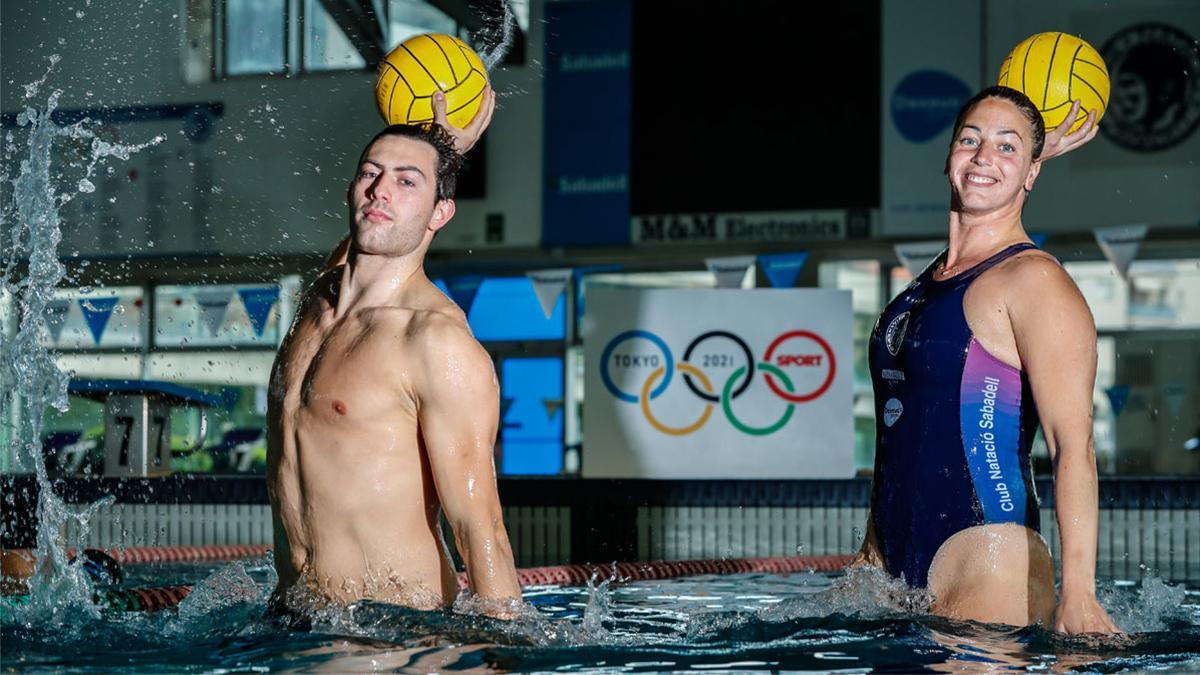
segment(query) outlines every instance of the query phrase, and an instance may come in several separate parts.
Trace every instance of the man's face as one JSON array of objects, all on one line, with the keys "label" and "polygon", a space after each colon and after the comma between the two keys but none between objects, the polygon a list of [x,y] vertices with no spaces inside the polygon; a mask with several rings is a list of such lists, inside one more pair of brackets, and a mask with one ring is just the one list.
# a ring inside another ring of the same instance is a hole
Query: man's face
[{"label": "man's face", "polygon": [[417,250],[429,228],[436,230],[449,218],[441,215],[447,201],[439,202],[436,198],[436,176],[437,152],[429,143],[406,137],[393,135],[380,138],[369,147],[350,187],[348,198],[353,241],[360,252],[373,255],[402,256]]},{"label": "man's face", "polygon": [[1023,202],[1025,190],[1031,189],[1040,167],[1032,160],[1033,140],[1030,124],[1014,104],[999,98],[987,98],[977,104],[968,112],[962,128],[953,142],[948,160],[948,176],[957,202],[965,213],[986,213]]}]

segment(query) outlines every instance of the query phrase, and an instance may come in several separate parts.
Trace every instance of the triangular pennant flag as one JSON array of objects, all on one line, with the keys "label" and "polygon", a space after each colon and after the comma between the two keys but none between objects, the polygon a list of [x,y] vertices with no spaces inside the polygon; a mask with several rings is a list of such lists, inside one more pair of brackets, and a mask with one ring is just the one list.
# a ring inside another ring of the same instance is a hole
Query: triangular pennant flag
[{"label": "triangular pennant flag", "polygon": [[1114,227],[1094,229],[1094,234],[1098,244],[1105,256],[1122,277],[1126,277],[1129,267],[1135,258],[1148,230],[1148,225],[1130,225]]},{"label": "triangular pennant flag", "polygon": [[470,275],[451,278],[448,283],[448,291],[450,296],[468,316],[476,295],[483,280],[483,276],[475,275]]},{"label": "triangular pennant flag", "polygon": [[529,271],[526,275],[530,280],[540,305],[547,319],[549,319],[559,298],[562,294],[572,275],[572,270],[568,268]]},{"label": "triangular pennant flag", "polygon": [[499,420],[503,423],[516,398],[514,397],[502,397],[500,403],[500,413]]},{"label": "triangular pennant flag", "polygon": [[446,283],[443,279],[438,278],[433,280],[434,285],[440,290],[448,297],[450,297],[449,289]]},{"label": "triangular pennant flag", "polygon": [[762,266],[764,274],[773,288],[792,288],[795,284],[804,265],[810,254],[806,251],[778,254],[766,254],[758,256],[758,262]]},{"label": "triangular pennant flag", "polygon": [[945,240],[899,243],[894,246],[894,250],[897,257],[914,278],[918,276],[946,249],[947,244]]},{"label": "triangular pennant flag", "polygon": [[1125,385],[1115,385],[1106,389],[1105,392],[1109,399],[1114,416],[1119,416],[1127,403],[1130,391],[1129,387]]},{"label": "triangular pennant flag", "polygon": [[716,277],[716,288],[740,288],[748,270],[755,262],[755,257],[750,255],[736,256],[713,258],[709,258],[705,261],[708,268]]},{"label": "triangular pennant flag", "polygon": [[1164,402],[1168,411],[1172,417],[1176,418],[1180,415],[1187,392],[1187,386],[1182,384],[1174,383],[1162,385],[1161,390]]},{"label": "triangular pennant flag", "polygon": [[1033,244],[1040,249],[1043,248],[1049,234],[1042,232],[1029,232],[1028,235]]},{"label": "triangular pennant flag", "polygon": [[78,302],[94,340],[95,344],[99,344],[108,322],[119,299],[115,296],[105,298],[80,298]]},{"label": "triangular pennant flag", "polygon": [[53,343],[58,341],[64,328],[71,304],[70,299],[60,298],[49,300],[46,305],[46,316],[45,323],[51,335]]},{"label": "triangular pennant flag", "polygon": [[228,306],[232,297],[232,290],[227,289],[205,289],[197,291],[194,295],[195,300],[200,309],[201,319],[208,328],[212,337],[216,335],[225,318]]},{"label": "triangular pennant flag", "polygon": [[563,400],[561,397],[554,399],[541,399],[546,412],[548,420],[553,420],[563,406]]},{"label": "triangular pennant flag", "polygon": [[266,288],[252,288],[238,289],[239,295],[254,329],[256,336],[261,337],[265,328],[269,315],[279,296],[279,286],[273,286]]}]

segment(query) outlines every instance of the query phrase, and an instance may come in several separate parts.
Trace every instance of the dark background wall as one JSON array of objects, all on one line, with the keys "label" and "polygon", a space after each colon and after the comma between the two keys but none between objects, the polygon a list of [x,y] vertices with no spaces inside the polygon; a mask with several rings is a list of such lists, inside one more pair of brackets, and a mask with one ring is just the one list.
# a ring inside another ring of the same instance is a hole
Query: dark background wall
[{"label": "dark background wall", "polygon": [[878,0],[857,0],[819,5],[785,0],[754,0],[713,5],[682,0],[634,2],[632,70],[633,107],[632,210],[637,214],[863,207],[879,206],[880,116],[880,8]]}]

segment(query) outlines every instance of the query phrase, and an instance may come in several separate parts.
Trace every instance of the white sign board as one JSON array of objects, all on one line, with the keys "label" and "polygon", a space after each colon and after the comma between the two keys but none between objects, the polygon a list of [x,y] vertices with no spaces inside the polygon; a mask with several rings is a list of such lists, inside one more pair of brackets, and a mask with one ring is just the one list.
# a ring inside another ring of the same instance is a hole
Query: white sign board
[{"label": "white sign board", "polygon": [[585,377],[583,476],[591,478],[845,478],[853,476],[853,357],[851,292],[817,289],[589,289],[584,323]]},{"label": "white sign board", "polygon": [[881,120],[882,124],[881,233],[891,236],[925,235],[945,231],[949,202],[949,186],[943,172],[952,134],[954,121],[960,106],[980,89],[980,67],[981,3],[952,0],[923,0],[919,2],[882,2],[882,27]]}]

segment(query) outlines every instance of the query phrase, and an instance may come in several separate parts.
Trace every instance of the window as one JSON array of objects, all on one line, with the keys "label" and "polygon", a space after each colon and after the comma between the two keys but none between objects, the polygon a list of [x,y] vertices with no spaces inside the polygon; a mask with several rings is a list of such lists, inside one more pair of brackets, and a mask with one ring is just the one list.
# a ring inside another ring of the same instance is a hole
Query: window
[{"label": "window", "polygon": [[159,347],[260,345],[274,349],[279,342],[280,304],[280,286],[276,284],[244,284],[240,285],[159,286],[155,288],[155,325],[154,344]]},{"label": "window", "polygon": [[225,73],[229,75],[264,74],[283,74],[286,61],[286,0],[225,0]]},{"label": "window", "polygon": [[320,0],[305,0],[305,11],[304,66],[305,71],[356,70],[366,68],[366,62],[342,30],[322,6]]},{"label": "window", "polygon": [[1132,262],[1128,272],[1128,281],[1119,276],[1111,264],[1105,261],[1064,263],[1064,267],[1078,285],[1094,315],[1098,330],[1166,328],[1167,329],[1200,328],[1200,269],[1200,259],[1146,260]]},{"label": "window", "polygon": [[[337,19],[326,10],[321,0],[212,0],[213,13],[191,7],[202,0],[189,0],[188,47],[185,51],[185,70],[191,82],[211,71],[218,77],[252,75],[295,75],[300,73],[366,69],[369,65]],[[427,32],[437,32],[466,37],[466,30],[452,18],[425,0],[376,0],[371,3],[377,13],[382,12],[379,24],[385,52],[412,36]],[[528,8],[519,2],[514,15],[519,25],[527,26]],[[213,34],[216,55],[210,53],[201,45]],[[217,67],[209,68],[214,57]]]},{"label": "window", "polygon": [[100,289],[58,289],[47,305],[46,330],[42,337],[43,346],[66,350],[131,349],[140,347],[143,343],[142,323],[143,317],[143,289],[139,287],[108,287]]},{"label": "window", "polygon": [[438,9],[424,0],[388,0],[387,46],[389,50],[415,35],[430,32],[436,32],[459,36],[460,29],[454,20]]}]

